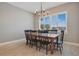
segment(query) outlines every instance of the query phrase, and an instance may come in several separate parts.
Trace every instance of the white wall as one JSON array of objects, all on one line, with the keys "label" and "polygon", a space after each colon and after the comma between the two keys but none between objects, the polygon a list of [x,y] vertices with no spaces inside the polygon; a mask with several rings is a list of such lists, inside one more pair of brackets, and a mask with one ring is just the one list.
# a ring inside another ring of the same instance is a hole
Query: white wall
[{"label": "white wall", "polygon": [[23,10],[13,6],[6,3],[4,3],[0,2],[0,42],[11,41],[11,40],[15,40],[19,39],[24,38],[24,30],[27,29],[33,29],[33,15]]}]

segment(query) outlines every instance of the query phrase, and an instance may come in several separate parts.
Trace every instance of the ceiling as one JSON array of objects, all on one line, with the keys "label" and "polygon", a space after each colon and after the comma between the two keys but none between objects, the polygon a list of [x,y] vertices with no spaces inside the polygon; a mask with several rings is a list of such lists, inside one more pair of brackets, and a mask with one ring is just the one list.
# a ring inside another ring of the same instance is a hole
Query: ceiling
[{"label": "ceiling", "polygon": [[[35,13],[33,12],[37,9],[39,12],[41,7],[40,4],[40,2],[7,2],[10,4],[17,7],[27,11],[33,13]],[[43,5],[43,9],[47,9],[55,7],[59,5],[61,5],[66,3],[68,2],[44,2],[42,3]]]}]

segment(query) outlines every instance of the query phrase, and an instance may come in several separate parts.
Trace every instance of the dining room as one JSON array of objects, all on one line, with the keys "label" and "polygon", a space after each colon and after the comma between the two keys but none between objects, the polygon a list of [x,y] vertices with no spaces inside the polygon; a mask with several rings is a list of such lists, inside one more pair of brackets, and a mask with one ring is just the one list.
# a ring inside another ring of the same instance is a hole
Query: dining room
[{"label": "dining room", "polygon": [[0,28],[1,26],[0,33],[0,56],[78,56],[79,54],[79,35],[79,27],[78,29],[79,21],[79,2],[0,2]]}]

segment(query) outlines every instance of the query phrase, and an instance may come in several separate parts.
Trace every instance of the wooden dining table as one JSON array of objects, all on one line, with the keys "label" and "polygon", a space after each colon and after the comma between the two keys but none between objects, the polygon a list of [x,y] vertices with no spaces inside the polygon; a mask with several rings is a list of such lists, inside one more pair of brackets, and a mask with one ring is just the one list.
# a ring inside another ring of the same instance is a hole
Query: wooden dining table
[{"label": "wooden dining table", "polygon": [[60,34],[56,34],[44,33],[29,33],[27,34],[37,36],[37,39],[40,35],[40,37],[47,38],[51,41],[51,55],[53,53],[54,47],[54,41],[59,35]]}]

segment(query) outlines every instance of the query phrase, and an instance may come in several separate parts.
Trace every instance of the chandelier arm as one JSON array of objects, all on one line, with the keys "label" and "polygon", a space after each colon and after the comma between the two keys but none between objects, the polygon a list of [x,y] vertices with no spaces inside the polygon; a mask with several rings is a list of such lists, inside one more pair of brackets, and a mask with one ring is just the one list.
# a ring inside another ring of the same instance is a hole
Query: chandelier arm
[{"label": "chandelier arm", "polygon": [[43,8],[43,2],[40,2],[40,12],[36,11],[38,10],[36,8],[35,15],[40,15],[41,18],[43,18],[43,16],[48,15],[48,12],[44,9]]},{"label": "chandelier arm", "polygon": [[40,2],[41,6],[41,19],[43,17],[43,13],[42,6],[42,2]]}]

